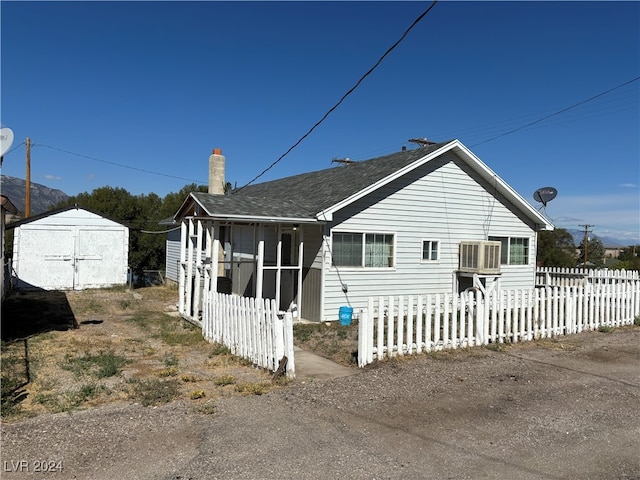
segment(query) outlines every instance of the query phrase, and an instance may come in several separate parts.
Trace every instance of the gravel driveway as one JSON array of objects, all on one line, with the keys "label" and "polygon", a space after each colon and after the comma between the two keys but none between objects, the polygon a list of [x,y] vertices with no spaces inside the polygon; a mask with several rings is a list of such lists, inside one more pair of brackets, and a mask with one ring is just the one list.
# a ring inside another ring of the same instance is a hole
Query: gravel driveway
[{"label": "gravel driveway", "polygon": [[186,401],[151,408],[122,403],[66,414],[48,415],[2,425],[2,479],[199,479],[485,479],[640,479],[640,327],[630,327],[607,333],[589,332],[548,342],[513,345],[498,351],[482,348],[387,362],[367,368],[355,375],[332,380],[295,383],[266,395],[219,400],[215,414],[196,413]]}]

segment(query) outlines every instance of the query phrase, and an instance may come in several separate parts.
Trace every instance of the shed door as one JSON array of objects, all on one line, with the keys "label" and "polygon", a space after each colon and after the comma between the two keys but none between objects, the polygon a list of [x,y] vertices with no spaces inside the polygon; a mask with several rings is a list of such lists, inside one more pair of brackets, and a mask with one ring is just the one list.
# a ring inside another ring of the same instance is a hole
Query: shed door
[{"label": "shed door", "polygon": [[[29,288],[29,286],[35,286],[46,289],[66,289],[73,288],[74,282],[74,246],[75,242],[73,229],[58,229],[22,229],[20,236],[20,244],[18,274],[21,288]],[[47,241],[43,243],[43,234]]]},{"label": "shed door", "polygon": [[105,285],[121,283],[126,276],[126,271],[122,271],[125,260],[124,242],[122,229],[88,228],[79,228],[76,255],[76,268],[75,289],[81,289],[95,287],[100,287]]}]

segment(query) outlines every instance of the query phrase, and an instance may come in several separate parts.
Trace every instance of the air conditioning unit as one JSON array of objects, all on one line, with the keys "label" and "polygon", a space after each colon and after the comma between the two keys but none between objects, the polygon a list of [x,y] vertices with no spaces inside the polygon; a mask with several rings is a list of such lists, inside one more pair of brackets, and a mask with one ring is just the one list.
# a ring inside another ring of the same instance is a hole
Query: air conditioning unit
[{"label": "air conditioning unit", "polygon": [[492,274],[496,274],[500,273],[501,256],[501,242],[497,241],[462,241],[459,247],[459,271],[463,273]]}]

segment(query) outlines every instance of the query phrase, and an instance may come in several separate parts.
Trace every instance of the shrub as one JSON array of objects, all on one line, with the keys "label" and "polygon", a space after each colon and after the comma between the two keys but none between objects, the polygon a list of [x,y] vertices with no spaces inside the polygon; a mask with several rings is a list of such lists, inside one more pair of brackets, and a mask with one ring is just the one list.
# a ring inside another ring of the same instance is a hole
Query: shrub
[{"label": "shrub", "polygon": [[224,375],[220,377],[215,381],[216,385],[223,386],[227,385],[234,384],[236,380],[233,376],[229,375]]},{"label": "shrub", "polygon": [[205,397],[205,392],[202,390],[195,390],[191,392],[190,393],[189,395],[192,400],[200,399]]}]

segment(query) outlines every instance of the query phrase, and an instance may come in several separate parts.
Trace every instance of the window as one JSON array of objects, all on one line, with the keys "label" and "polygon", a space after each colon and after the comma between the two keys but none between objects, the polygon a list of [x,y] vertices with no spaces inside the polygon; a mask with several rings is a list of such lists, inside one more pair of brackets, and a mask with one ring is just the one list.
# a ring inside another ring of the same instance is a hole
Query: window
[{"label": "window", "polygon": [[511,237],[489,237],[489,240],[494,241],[501,241],[501,265],[527,265],[529,256],[529,238]]},{"label": "window", "polygon": [[422,262],[430,262],[439,260],[439,242],[434,240],[423,240],[422,245]]},{"label": "window", "polygon": [[333,266],[346,267],[385,268],[393,267],[394,255],[394,234],[371,233],[333,232],[332,237],[332,248]]}]

